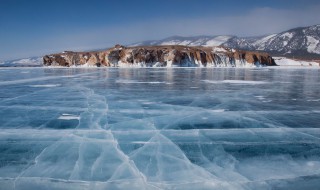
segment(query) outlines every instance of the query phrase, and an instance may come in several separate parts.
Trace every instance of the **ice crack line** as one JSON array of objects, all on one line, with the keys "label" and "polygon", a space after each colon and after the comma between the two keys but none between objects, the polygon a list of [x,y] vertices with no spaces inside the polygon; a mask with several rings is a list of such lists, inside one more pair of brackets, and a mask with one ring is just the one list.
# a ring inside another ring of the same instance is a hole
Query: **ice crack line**
[{"label": "ice crack line", "polygon": [[34,163],[35,163],[34,165],[30,164],[30,165],[25,168],[27,169],[25,169],[15,178],[14,182],[13,186],[14,184],[14,189],[16,189],[16,185],[17,179],[18,181],[20,177],[21,179],[21,175],[22,176],[32,167],[38,163],[38,160],[40,157],[46,150],[50,145],[48,147],[44,148],[36,158],[35,157]]},{"label": "ice crack line", "polygon": [[[124,161],[130,166],[133,171],[137,171],[136,172],[140,177],[145,185],[147,186],[147,178],[138,168],[135,164],[133,160],[129,159],[131,158],[123,152],[120,147],[119,144],[118,140],[117,140],[111,130],[109,130],[110,134],[114,141],[114,146],[116,150],[119,154],[120,155],[122,156]],[[119,169],[121,165],[117,168],[117,170]]]},{"label": "ice crack line", "polygon": [[77,127],[75,128],[79,129],[81,128],[100,129],[107,129],[108,123],[108,119],[107,115],[108,111],[108,106],[107,102],[106,97],[103,96],[95,93],[94,90],[83,86],[78,86],[77,89],[85,96],[86,100],[86,107],[87,107],[86,111],[82,112],[80,115],[79,123]]},{"label": "ice crack line", "polygon": [[[4,81],[0,82],[0,86],[6,85],[19,84],[25,83],[38,81],[42,81],[54,79],[60,79],[61,77],[62,76],[43,76],[45,77],[40,77],[28,79],[21,79],[9,81]],[[84,73],[72,75],[64,76],[63,77],[73,77],[89,75],[94,74],[99,72],[91,72],[89,73]]]}]

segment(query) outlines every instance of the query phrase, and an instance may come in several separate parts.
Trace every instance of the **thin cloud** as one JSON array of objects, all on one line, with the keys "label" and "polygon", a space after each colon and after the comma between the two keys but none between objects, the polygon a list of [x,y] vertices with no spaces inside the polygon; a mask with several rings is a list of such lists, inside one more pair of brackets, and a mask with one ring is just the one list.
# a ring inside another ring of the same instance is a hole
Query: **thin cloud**
[{"label": "thin cloud", "polygon": [[[156,38],[160,35],[162,37],[172,35],[182,35],[186,36],[203,35],[217,35],[226,34],[242,36],[254,36],[280,32],[295,27],[319,24],[320,12],[320,5],[317,5],[304,10],[284,10],[268,8],[258,8],[251,11],[246,14],[234,16],[209,17],[198,19],[163,21],[153,21],[150,23],[145,23],[135,24],[135,27],[130,27],[130,31],[135,30],[139,30],[143,33],[152,38]],[[140,28],[148,28],[143,32]],[[136,28],[136,25],[140,27]]]},{"label": "thin cloud", "polygon": [[226,34],[230,35],[247,36],[256,36],[280,32],[295,27],[319,24],[320,12],[320,4],[307,9],[301,10],[286,10],[267,8],[269,7],[254,9],[246,14],[234,16],[209,17],[193,19],[151,20],[147,22],[133,23],[129,25],[112,26],[95,29],[90,29],[76,35],[72,34],[64,37],[64,40],[70,40],[76,42],[82,42],[91,46],[95,44],[99,45],[120,43],[125,44],[133,43],[138,41],[145,40],[159,39],[174,35],[190,36],[201,35],[222,35]]}]

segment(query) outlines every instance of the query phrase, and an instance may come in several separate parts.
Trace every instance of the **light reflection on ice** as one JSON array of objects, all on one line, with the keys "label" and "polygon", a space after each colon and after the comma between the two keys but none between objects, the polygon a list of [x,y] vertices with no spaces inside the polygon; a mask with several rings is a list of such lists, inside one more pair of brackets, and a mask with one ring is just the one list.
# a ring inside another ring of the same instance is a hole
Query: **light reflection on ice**
[{"label": "light reflection on ice", "polygon": [[249,84],[253,85],[258,84],[264,84],[267,82],[263,81],[255,81],[239,80],[229,80],[217,81],[207,80],[203,80],[203,82],[210,83],[214,83],[212,84],[218,83],[216,84],[222,83],[237,84]]},{"label": "light reflection on ice", "polygon": [[45,88],[56,87],[61,86],[61,84],[43,84],[41,85],[28,85],[31,87],[37,87],[35,88],[39,87],[43,87]]},{"label": "light reflection on ice", "polygon": [[[167,82],[153,81],[143,81],[127,80],[116,80],[116,83],[132,84],[160,84],[165,83]],[[170,84],[169,82],[168,84]]]},{"label": "light reflection on ice", "polygon": [[58,117],[58,119],[65,120],[74,120],[72,119],[79,120],[80,118],[80,116],[78,116],[70,114],[62,114],[62,115]]}]

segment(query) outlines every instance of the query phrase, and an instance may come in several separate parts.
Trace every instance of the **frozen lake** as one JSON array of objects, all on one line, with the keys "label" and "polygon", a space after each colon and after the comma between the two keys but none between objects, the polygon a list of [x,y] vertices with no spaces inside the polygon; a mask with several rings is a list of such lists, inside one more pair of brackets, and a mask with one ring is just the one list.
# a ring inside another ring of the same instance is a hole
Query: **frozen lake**
[{"label": "frozen lake", "polygon": [[236,190],[247,189],[320,189],[320,69],[284,69],[262,68],[258,69],[224,68],[162,68],[158,69],[66,68],[0,68],[0,190],[21,189],[88,189],[232,189]]}]

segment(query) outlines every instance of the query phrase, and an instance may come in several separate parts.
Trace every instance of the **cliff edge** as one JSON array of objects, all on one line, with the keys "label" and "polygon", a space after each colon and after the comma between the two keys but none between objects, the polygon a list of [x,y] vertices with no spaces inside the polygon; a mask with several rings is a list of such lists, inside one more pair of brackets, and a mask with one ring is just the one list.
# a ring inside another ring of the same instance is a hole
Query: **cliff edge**
[{"label": "cliff edge", "polygon": [[81,52],[77,52],[67,51],[62,53],[47,55],[43,57],[43,62],[44,66],[62,66],[66,67],[77,66],[89,66],[122,67],[242,67],[265,66],[272,66],[276,65],[274,60],[268,53],[231,49],[223,47],[184,46],[178,45],[150,46],[144,46],[128,47],[117,45],[114,47],[103,51]]}]

